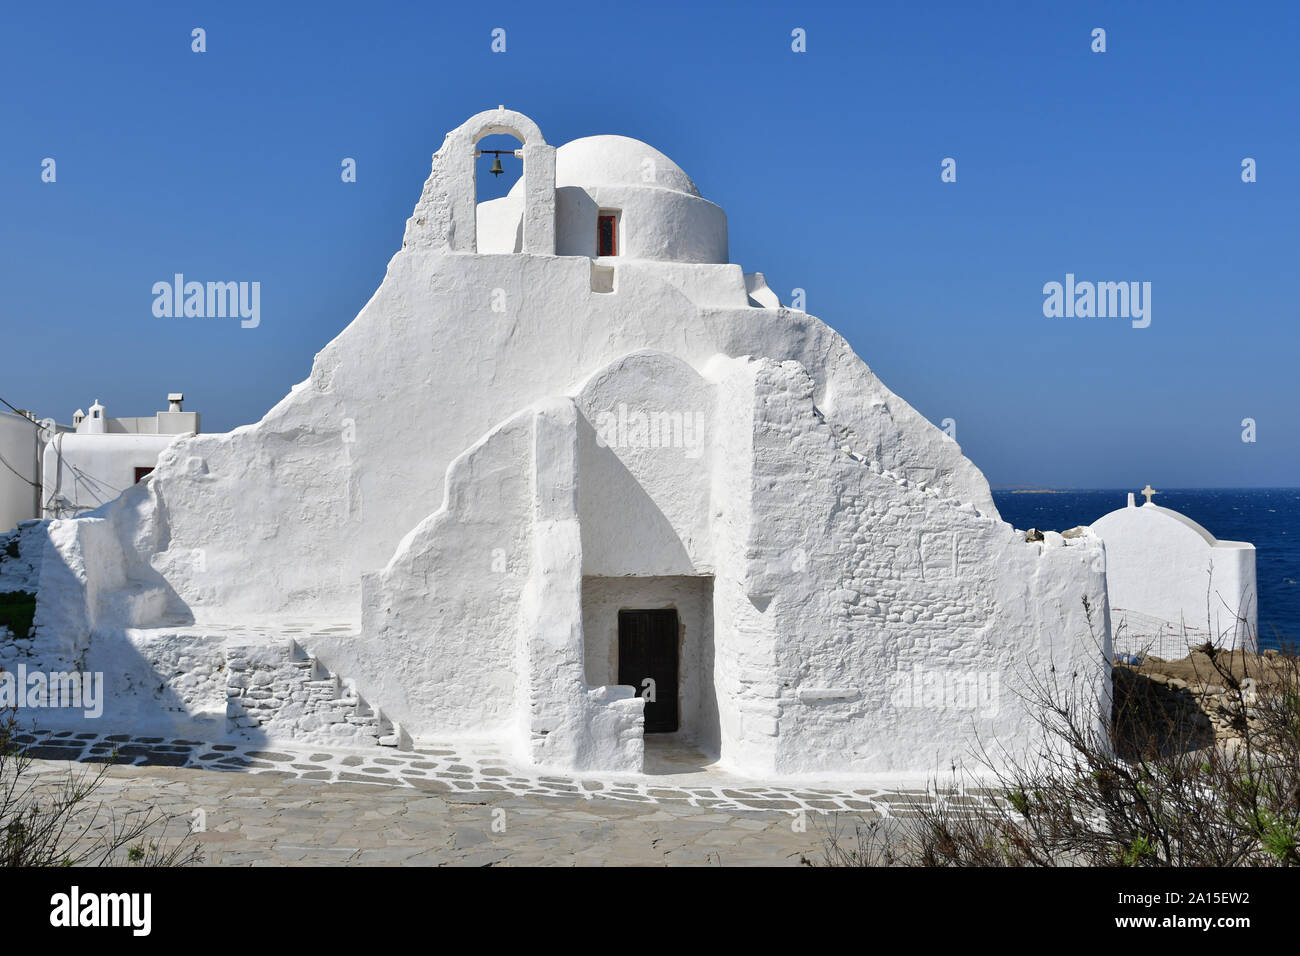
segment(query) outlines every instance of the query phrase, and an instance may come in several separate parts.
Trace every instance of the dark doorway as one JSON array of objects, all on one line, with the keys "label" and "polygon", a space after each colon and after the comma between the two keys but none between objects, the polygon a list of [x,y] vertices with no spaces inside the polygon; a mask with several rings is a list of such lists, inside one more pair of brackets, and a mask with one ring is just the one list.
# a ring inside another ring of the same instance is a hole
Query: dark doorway
[{"label": "dark doorway", "polygon": [[648,697],[650,689],[642,683],[648,678],[653,680],[654,700],[647,699],[644,708],[644,729],[646,733],[669,733],[678,731],[678,617],[675,609],[660,610],[624,610],[619,612],[618,684],[634,686],[639,696]]}]

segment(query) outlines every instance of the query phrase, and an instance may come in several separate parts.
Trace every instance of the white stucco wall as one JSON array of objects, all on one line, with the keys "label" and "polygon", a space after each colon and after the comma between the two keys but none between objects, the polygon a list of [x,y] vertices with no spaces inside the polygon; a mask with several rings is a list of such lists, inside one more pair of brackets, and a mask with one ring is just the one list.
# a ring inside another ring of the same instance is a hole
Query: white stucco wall
[{"label": "white stucco wall", "polygon": [[70,517],[97,508],[110,501],[135,483],[135,468],[155,468],[160,453],[170,445],[175,435],[120,434],[59,434],[46,445],[43,457],[42,480],[42,496],[45,517]]},{"label": "white stucco wall", "polygon": [[[586,381],[576,398],[582,419],[579,430],[580,467],[579,502],[582,521],[583,573],[588,576],[709,574],[714,564],[708,486],[714,463],[714,387],[689,365],[663,353],[642,351],[623,357]],[[635,547],[629,547],[627,535],[635,535]]]},{"label": "white stucco wall", "polygon": [[97,421],[90,417],[84,418],[76,430],[78,434],[126,434],[173,435],[200,432],[200,416],[198,412],[172,411],[161,411],[149,417],[110,417]]},{"label": "white stucco wall", "polygon": [[20,522],[38,517],[40,505],[40,463],[41,443],[36,425],[27,419],[0,410],[0,532],[11,530]]},{"label": "white stucco wall", "polygon": [[[727,217],[721,208],[702,198],[693,181],[672,160],[654,148],[624,136],[606,135],[581,138],[560,146],[556,152],[556,254],[597,257],[597,216],[601,211],[618,213],[617,258],[692,263],[728,263]],[[478,205],[478,252],[516,252],[524,208],[522,178],[506,197]]]},{"label": "white stucco wall", "polygon": [[[360,649],[331,648],[327,655],[366,675],[360,686],[419,736],[494,725],[477,709],[486,698],[504,710],[510,695],[477,687],[479,676],[500,670],[513,613],[523,659],[514,670],[521,722],[514,733],[542,764],[637,767],[621,731],[610,730],[602,753],[600,723],[606,707],[617,676],[617,610],[674,606],[680,612],[680,730],[740,772],[790,774],[940,769],[969,755],[972,734],[1015,753],[1035,741],[1035,714],[1017,694],[1016,682],[1053,666],[1094,681],[1103,696],[1108,631],[1102,548],[1097,537],[1028,544],[1006,524],[885,470],[847,445],[813,407],[813,382],[798,364],[716,358],[702,375],[672,356],[641,350],[588,377],[569,406],[547,403],[497,429],[451,469],[447,507],[404,545],[442,542],[427,564],[394,561],[384,600],[371,607]],[[661,410],[675,397],[677,410],[707,409],[708,427],[697,455],[671,443],[595,442],[601,412],[616,408]],[[506,542],[497,555],[514,574],[486,583],[480,567],[492,541]],[[532,415],[532,463],[522,430],[492,466],[484,455]],[[386,644],[400,626],[409,656],[385,674],[394,653]],[[404,687],[420,688],[421,714],[402,709]],[[951,691],[929,700],[925,688],[936,681]],[[524,486],[530,473],[535,485],[531,519]],[[422,580],[451,586],[456,594],[425,590]],[[493,475],[518,483],[518,491],[504,494]],[[530,526],[527,538],[511,540],[506,529]],[[1085,597],[1094,609],[1091,626],[1082,608]],[[435,673],[448,660],[461,670]],[[485,533],[481,520],[503,522]]]},{"label": "white stucco wall", "polygon": [[[356,614],[360,574],[386,565],[401,537],[442,501],[442,477],[450,460],[515,410],[548,395],[563,393],[590,371],[641,348],[659,348],[700,369],[714,354],[765,354],[799,359],[818,381],[818,405],[828,416],[852,424],[866,445],[892,468],[921,479],[995,514],[985,480],[947,437],[885,388],[836,333],[805,313],[748,307],[700,309],[654,270],[620,265],[614,293],[592,293],[589,259],[524,256],[445,256],[409,251],[393,259],[387,279],[360,316],[317,357],[312,375],[256,425],[179,441],[162,455],[154,479],[168,504],[173,547],[154,561],[199,616],[243,614]],[[199,578],[190,571],[188,553],[198,547],[206,551],[206,572]],[[391,407],[434,410],[415,425]],[[502,289],[508,312],[493,312],[493,293]],[[384,383],[384,402],[372,400],[376,383]],[[318,573],[322,563],[332,569],[327,581]]]},{"label": "white stucco wall", "polygon": [[557,254],[596,257],[597,216],[602,211],[619,213],[616,257],[694,263],[726,263],[728,259],[728,236],[726,218],[721,208],[701,198],[650,186],[621,185],[615,186],[564,187],[557,190]]},{"label": "white stucco wall", "polygon": [[1108,591],[1117,627],[1123,622],[1131,640],[1140,644],[1145,632],[1159,633],[1159,622],[1166,622],[1166,631],[1181,635],[1185,629],[1192,645],[1209,639],[1223,647],[1256,646],[1258,617],[1254,545],[1248,543],[1216,540],[1208,530],[1176,511],[1150,503],[1115,510],[1094,522],[1090,529],[1106,542]]},{"label": "white stucco wall", "polygon": [[714,694],[713,577],[668,576],[664,577],[587,577],[583,579],[582,614],[586,680],[593,686],[618,684],[618,615],[620,610],[671,609],[677,611],[679,627],[678,646],[679,683],[677,687],[679,734],[707,752],[716,753],[720,748],[718,705]]},{"label": "white stucco wall", "polygon": [[[1031,544],[1004,522],[893,473],[860,452],[853,436],[836,435],[813,409],[814,384],[801,366],[764,359],[752,363],[754,424],[748,544],[742,586],[751,626],[769,635],[770,659],[735,669],[732,686],[719,688],[739,700],[741,759],[770,761],[770,769],[783,774],[834,771],[865,772],[904,768],[936,772],[971,758],[973,741],[1021,755],[1039,745],[1035,707],[1017,692],[1053,668],[1107,714],[1109,638],[1103,552],[1097,537]],[[746,751],[761,735],[771,739],[766,749]],[[1085,598],[1093,609],[1091,626],[1082,607]]]},{"label": "white stucco wall", "polygon": [[523,585],[532,569],[533,413],[524,412],[504,422],[454,461],[445,479],[446,497],[441,507],[406,535],[387,567],[366,578],[362,608],[363,642],[347,638],[315,641],[308,648],[354,679],[369,698],[384,702],[385,710],[414,736],[489,736],[508,733],[516,722],[516,698],[521,689],[516,660]]},{"label": "white stucco wall", "polygon": [[533,569],[525,586],[519,640],[518,671],[527,682],[527,693],[519,696],[520,743],[533,763],[559,767],[640,772],[644,764],[643,703],[628,686],[614,685],[593,686],[586,681],[582,609],[582,550],[578,499],[579,469],[579,410],[568,397],[539,402],[534,419]]},{"label": "white stucco wall", "polygon": [[520,252],[522,245],[522,223],[523,209],[522,194],[513,194],[493,200],[486,201],[479,204],[476,211],[478,251],[485,254],[510,254]]},{"label": "white stucco wall", "polygon": [[[741,772],[818,773],[935,769],[968,746],[972,729],[1016,747],[1031,745],[1032,717],[1007,696],[976,713],[943,702],[899,705],[895,695],[914,665],[1002,678],[1052,663],[1100,679],[1105,649],[1091,642],[1080,601],[1092,600],[1106,638],[1100,543],[1090,536],[1061,547],[1027,544],[996,517],[987,483],[954,443],[886,388],[837,333],[807,313],[785,309],[725,257],[725,233],[673,213],[663,220],[679,248],[613,259],[609,286],[594,282],[591,259],[564,251],[555,151],[526,116],[494,109],[448,134],[382,284],[355,320],[316,356],[310,376],[256,423],[226,434],[180,437],[160,452],[154,477],[83,520],[51,522],[50,591],[42,585],[38,620],[76,645],[151,625],[171,635],[177,627],[332,618],[360,625],[314,631],[304,644],[416,739],[454,735],[502,738],[535,764],[577,769],[640,770],[643,753],[641,701],[616,683],[608,614],[626,601],[680,602],[684,728]],[[514,133],[525,152],[518,255],[486,250],[509,243],[507,204],[475,206],[473,145],[483,134]],[[589,197],[623,189],[663,209],[705,210],[689,178],[628,183],[645,151],[628,148],[610,165],[575,163]],[[681,441],[604,440],[603,420],[622,411],[696,425]],[[715,248],[700,262],[679,261],[696,239]],[[125,436],[74,436],[118,448]]]}]

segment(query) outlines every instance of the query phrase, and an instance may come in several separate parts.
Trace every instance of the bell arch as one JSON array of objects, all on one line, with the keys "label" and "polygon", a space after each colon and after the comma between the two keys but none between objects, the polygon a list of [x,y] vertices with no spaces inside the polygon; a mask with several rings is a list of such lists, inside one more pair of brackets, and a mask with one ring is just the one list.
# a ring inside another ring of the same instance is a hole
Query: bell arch
[{"label": "bell arch", "polygon": [[413,216],[408,222],[404,247],[444,248],[459,252],[477,252],[475,147],[485,136],[503,134],[513,136],[522,143],[524,196],[522,252],[554,256],[556,247],[555,210],[555,148],[547,144],[537,124],[524,114],[501,107],[476,114],[449,134],[433,158],[433,167]]}]

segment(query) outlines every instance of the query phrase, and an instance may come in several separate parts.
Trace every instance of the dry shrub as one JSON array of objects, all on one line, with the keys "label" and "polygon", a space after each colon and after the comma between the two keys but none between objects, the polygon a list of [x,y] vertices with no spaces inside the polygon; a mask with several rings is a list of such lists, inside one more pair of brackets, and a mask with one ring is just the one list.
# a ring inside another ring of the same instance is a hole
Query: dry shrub
[{"label": "dry shrub", "polygon": [[53,780],[35,772],[31,761],[17,741],[20,736],[15,710],[0,715],[0,867],[101,866],[115,865],[180,866],[200,862],[202,853],[191,841],[189,833],[171,845],[162,845],[155,836],[174,819],[155,811],[130,811],[120,814],[95,799],[110,765],[104,764],[93,770],[71,770]]},{"label": "dry shrub", "polygon": [[[1038,722],[1043,743],[1031,756],[1010,759],[979,744],[976,755],[981,775],[954,770],[946,786],[935,784],[888,828],[878,820],[857,826],[850,837],[835,829],[824,840],[825,865],[1008,866],[1291,866],[1300,863],[1300,658],[1292,651],[1258,655],[1222,650],[1206,643],[1188,659],[1202,670],[1189,685],[1214,690],[1217,734],[1204,713],[1162,703],[1147,675],[1114,667],[1112,711],[1108,720],[1098,720],[1102,689],[1054,671],[1033,679],[1020,691]],[[984,795],[979,805],[944,798],[954,792]]]}]

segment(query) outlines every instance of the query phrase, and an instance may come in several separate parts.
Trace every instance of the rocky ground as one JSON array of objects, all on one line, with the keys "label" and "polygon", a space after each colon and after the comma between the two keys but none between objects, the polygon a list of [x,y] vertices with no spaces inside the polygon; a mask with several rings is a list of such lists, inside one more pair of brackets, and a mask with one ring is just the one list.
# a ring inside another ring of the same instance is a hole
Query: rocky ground
[{"label": "rocky ground", "polygon": [[1199,650],[1177,661],[1146,656],[1140,665],[1120,664],[1114,668],[1114,712],[1119,723],[1122,741],[1131,749],[1156,739],[1162,750],[1195,748],[1239,740],[1247,728],[1260,729],[1257,706],[1261,695],[1268,695],[1283,687],[1300,687],[1300,669],[1295,658],[1270,650],[1257,654],[1238,651],[1209,654]]}]

